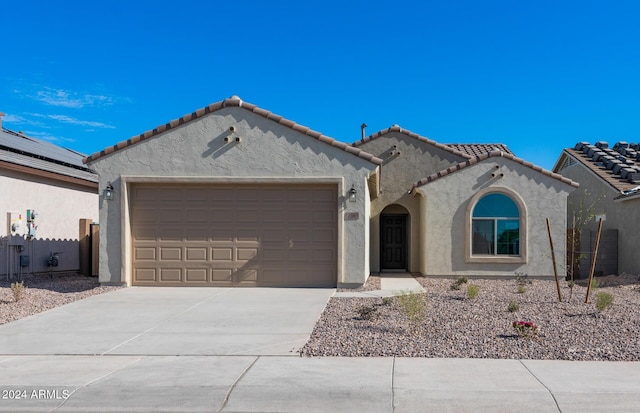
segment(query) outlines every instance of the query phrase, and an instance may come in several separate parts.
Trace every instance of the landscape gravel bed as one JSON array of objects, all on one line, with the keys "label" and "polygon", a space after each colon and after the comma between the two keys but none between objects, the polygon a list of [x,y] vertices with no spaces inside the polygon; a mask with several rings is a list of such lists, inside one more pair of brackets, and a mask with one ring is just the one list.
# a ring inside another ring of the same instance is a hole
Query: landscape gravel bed
[{"label": "landscape gravel bed", "polygon": [[[563,302],[559,302],[554,280],[531,280],[523,283],[524,292],[518,294],[518,285],[515,280],[470,280],[458,290],[451,290],[453,279],[417,278],[427,291],[420,296],[426,307],[426,315],[422,321],[412,323],[402,308],[398,296],[391,299],[371,298],[331,298],[317,323],[309,340],[300,352],[304,356],[388,356],[450,358],[537,359],[574,360],[615,360],[640,361],[640,286],[636,283],[592,289],[589,304],[584,304],[587,287],[575,284],[570,301],[570,289],[565,281],[560,282]],[[513,326],[513,321],[530,321],[540,327],[535,337],[520,336]],[[602,312],[595,307],[596,295],[600,292],[608,292],[614,296],[613,304]],[[478,285],[479,291],[475,299],[468,298],[467,289],[468,284]],[[517,301],[520,310],[512,313],[508,310],[510,301]]]},{"label": "landscape gravel bed", "polygon": [[0,325],[51,309],[83,298],[115,290],[122,287],[114,286],[100,286],[96,277],[91,277],[74,274],[54,274],[52,278],[47,275],[31,275],[23,277],[23,282],[25,287],[23,297],[16,302],[10,285],[18,280],[8,280],[4,275],[0,280]]}]

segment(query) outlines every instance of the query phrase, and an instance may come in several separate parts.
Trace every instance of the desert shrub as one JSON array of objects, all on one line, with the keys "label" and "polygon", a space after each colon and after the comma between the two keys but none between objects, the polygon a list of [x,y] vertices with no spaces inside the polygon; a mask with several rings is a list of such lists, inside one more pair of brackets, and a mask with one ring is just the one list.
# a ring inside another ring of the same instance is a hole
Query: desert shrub
[{"label": "desert shrub", "polygon": [[13,282],[15,283],[11,283],[10,287],[12,291],[14,297],[14,301],[17,302],[21,300],[24,296],[25,291],[27,287],[24,286],[24,282]]},{"label": "desert shrub", "polygon": [[511,300],[508,305],[508,311],[511,312],[515,312],[519,311],[519,303],[515,300]]},{"label": "desert shrub", "polygon": [[478,286],[474,284],[469,284],[467,287],[467,294],[469,298],[473,299],[477,297],[479,290],[479,286]]},{"label": "desert shrub", "polygon": [[383,297],[382,300],[382,304],[385,305],[390,305],[393,301],[393,297]]},{"label": "desert shrub", "polygon": [[599,292],[596,296],[596,308],[601,312],[603,311],[612,305],[613,301],[613,295],[607,292]]},{"label": "desert shrub", "polygon": [[516,284],[519,286],[526,286],[527,284],[531,284],[532,282],[529,278],[528,274],[519,272],[515,272],[516,278]]},{"label": "desert shrub", "polygon": [[600,287],[600,280],[598,278],[594,277],[593,277],[591,281],[591,289],[596,289]]},{"label": "desert shrub", "polygon": [[455,282],[451,284],[450,289],[453,290],[458,290],[460,289],[462,284],[466,284],[468,281],[469,280],[465,277],[459,277]]},{"label": "desert shrub", "polygon": [[363,320],[370,320],[376,317],[377,315],[377,307],[373,306],[367,306],[363,305],[358,308],[357,311],[359,318]]},{"label": "desert shrub", "polygon": [[414,293],[413,291],[407,292],[402,292],[398,297],[399,302],[404,312],[412,323],[416,325],[420,324],[425,319],[426,315],[426,305],[424,299],[423,294]]},{"label": "desert shrub", "polygon": [[525,292],[526,292],[526,287],[522,285],[518,285],[517,289],[517,293],[522,294]]}]

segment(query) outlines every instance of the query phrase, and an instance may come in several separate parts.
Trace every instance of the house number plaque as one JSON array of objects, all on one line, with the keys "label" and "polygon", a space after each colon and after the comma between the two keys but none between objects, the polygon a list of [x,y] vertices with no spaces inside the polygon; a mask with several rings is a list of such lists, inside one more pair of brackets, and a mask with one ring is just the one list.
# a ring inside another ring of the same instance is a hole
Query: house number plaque
[{"label": "house number plaque", "polygon": [[344,215],[344,219],[345,221],[349,221],[358,220],[359,216],[359,213],[357,212],[346,212]]}]

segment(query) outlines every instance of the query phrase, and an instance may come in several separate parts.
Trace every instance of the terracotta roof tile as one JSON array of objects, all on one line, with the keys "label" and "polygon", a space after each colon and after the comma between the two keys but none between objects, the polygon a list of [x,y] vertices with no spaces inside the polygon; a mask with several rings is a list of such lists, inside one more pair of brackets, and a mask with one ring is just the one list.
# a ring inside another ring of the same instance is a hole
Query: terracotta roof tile
[{"label": "terracotta roof tile", "polygon": [[503,144],[490,143],[488,144],[445,144],[451,147],[462,152],[472,156],[477,156],[489,152],[496,149],[505,152],[503,153],[513,154],[507,146]]},{"label": "terracotta roof tile", "polygon": [[253,104],[242,101],[238,96],[233,96],[222,101],[213,103],[192,113],[185,115],[180,118],[172,120],[165,124],[144,132],[125,141],[120,142],[99,152],[93,154],[84,158],[83,163],[87,164],[109,154],[145,140],[179,126],[226,107],[240,107],[265,118],[276,122],[320,141],[342,149],[357,156],[375,164],[381,165],[383,160],[359,149],[354,148],[347,144],[337,141],[307,127],[296,123],[266,110],[260,108]]},{"label": "terracotta roof tile", "polygon": [[425,185],[438,179],[470,166],[488,159],[492,157],[504,157],[543,174],[557,180],[574,187],[579,187],[578,183],[560,175],[532,164],[514,156],[513,154],[504,152],[498,149],[494,149],[489,152],[486,152],[453,166],[424,178],[413,185],[410,192],[413,192],[415,188]]}]

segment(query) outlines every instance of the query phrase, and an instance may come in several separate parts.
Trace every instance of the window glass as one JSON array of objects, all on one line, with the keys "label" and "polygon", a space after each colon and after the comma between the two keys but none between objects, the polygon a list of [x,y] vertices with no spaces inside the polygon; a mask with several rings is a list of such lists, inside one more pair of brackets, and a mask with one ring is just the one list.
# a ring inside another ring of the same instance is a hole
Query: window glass
[{"label": "window glass", "polygon": [[494,237],[495,233],[494,228],[494,220],[479,220],[473,219],[473,254],[494,254],[494,245],[495,247]]},{"label": "window glass", "polygon": [[479,255],[520,255],[520,223],[518,207],[513,200],[504,194],[492,193],[481,198],[476,205],[472,214],[472,254]]},{"label": "window glass", "polygon": [[508,196],[496,193],[492,193],[481,198],[474,208],[473,217],[508,217],[510,218],[519,217],[519,212],[517,206]]}]

